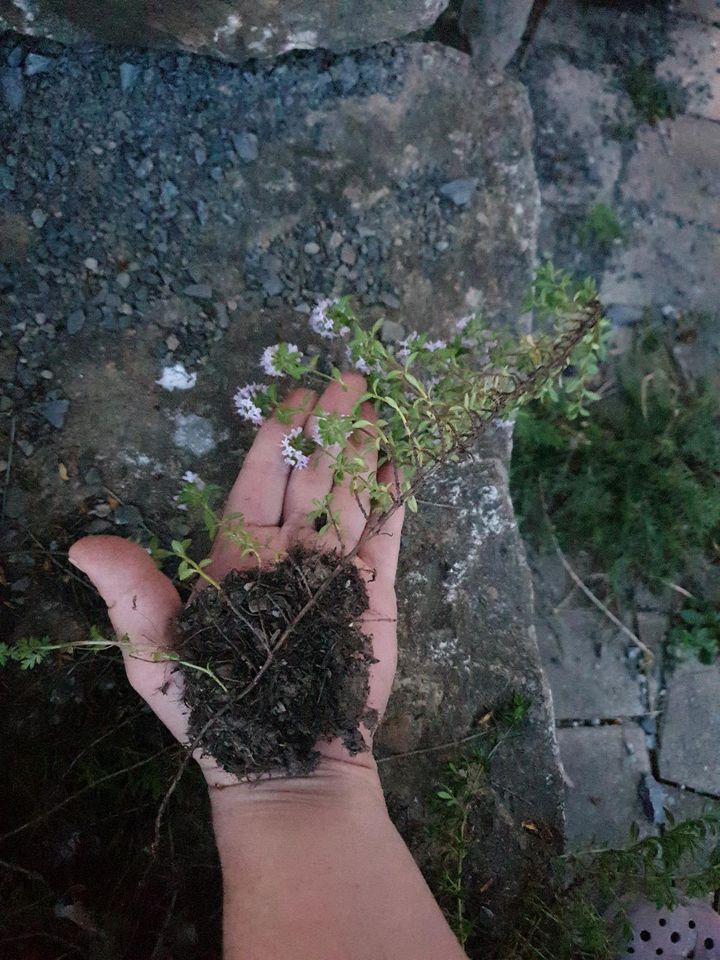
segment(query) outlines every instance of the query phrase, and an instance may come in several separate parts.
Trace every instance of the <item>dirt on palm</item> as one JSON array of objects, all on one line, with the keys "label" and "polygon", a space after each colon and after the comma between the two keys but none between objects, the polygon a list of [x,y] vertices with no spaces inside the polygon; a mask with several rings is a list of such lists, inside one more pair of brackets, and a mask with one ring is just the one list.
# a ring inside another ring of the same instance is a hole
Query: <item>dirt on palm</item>
[{"label": "dirt on palm", "polygon": [[[184,667],[186,704],[190,707],[189,737],[215,758],[225,770],[239,777],[254,778],[274,772],[294,776],[309,774],[319,763],[318,741],[340,738],[352,755],[367,749],[359,726],[362,721],[372,729],[377,719],[367,708],[370,666],[374,662],[370,640],[359,628],[359,619],[369,604],[365,586],[357,570],[336,555],[295,549],[276,566],[241,573],[234,570],[223,579],[220,592],[211,587],[198,593],[180,616],[178,652],[184,661],[209,669],[213,675]],[[303,616],[299,616],[315,595],[317,599]],[[284,635],[281,647],[273,652]]]}]

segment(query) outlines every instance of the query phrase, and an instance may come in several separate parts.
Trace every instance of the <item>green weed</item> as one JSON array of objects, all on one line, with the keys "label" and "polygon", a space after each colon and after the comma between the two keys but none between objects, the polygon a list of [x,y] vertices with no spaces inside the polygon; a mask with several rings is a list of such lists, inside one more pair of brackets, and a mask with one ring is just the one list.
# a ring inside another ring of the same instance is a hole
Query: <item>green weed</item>
[{"label": "green weed", "polygon": [[687,96],[682,86],[676,81],[665,80],[657,77],[654,65],[650,60],[628,66],[622,74],[622,83],[639,117],[652,125],[656,124],[659,120],[675,118],[686,106]]},{"label": "green weed", "polygon": [[621,904],[647,899],[657,906],[672,909],[686,898],[704,897],[720,887],[720,808],[714,807],[698,818],[676,823],[667,811],[668,825],[663,835],[638,840],[636,827],[626,848],[585,851],[560,858],[555,865],[556,880],[552,890],[531,892],[526,913],[500,954],[503,960],[613,960],[625,950],[629,937],[629,924]]},{"label": "green weed", "polygon": [[650,328],[640,332],[635,348],[612,366],[602,387],[602,400],[593,394],[579,417],[576,402],[568,403],[560,392],[555,400],[544,400],[518,412],[511,472],[511,488],[525,534],[538,543],[547,536],[547,511],[563,548],[589,550],[600,568],[609,573],[614,588],[635,578],[656,587],[659,580],[680,578],[688,560],[716,550],[714,544],[720,521],[720,432],[720,402],[716,394],[701,384],[693,388],[677,371],[671,349]]},{"label": "green weed", "polygon": [[684,659],[689,653],[705,664],[713,664],[720,653],[720,611],[700,602],[692,601],[681,610],[678,615],[679,623],[670,631],[669,644],[670,652],[678,659]]},{"label": "green weed", "polygon": [[625,236],[625,232],[615,211],[606,204],[600,203],[592,207],[588,212],[584,221],[578,226],[577,233],[581,245],[588,251],[592,252],[596,251],[604,255],[609,254],[615,242],[623,240]]}]

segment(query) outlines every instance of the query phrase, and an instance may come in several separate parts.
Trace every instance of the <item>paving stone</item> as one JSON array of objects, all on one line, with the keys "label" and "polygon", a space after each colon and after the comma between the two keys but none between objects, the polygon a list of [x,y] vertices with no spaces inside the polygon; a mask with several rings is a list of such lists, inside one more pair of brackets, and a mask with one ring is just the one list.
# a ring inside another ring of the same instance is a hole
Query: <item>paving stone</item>
[{"label": "paving stone", "polygon": [[593,203],[603,202],[612,203],[614,187],[620,174],[622,161],[622,147],[618,141],[604,135],[604,130],[618,115],[621,96],[616,89],[612,89],[610,77],[605,84],[603,75],[593,70],[579,68],[558,55],[553,62],[552,69],[543,83],[544,96],[553,109],[546,114],[550,119],[541,121],[546,136],[548,122],[552,124],[562,136],[563,143],[573,143],[573,148],[587,158],[587,176],[579,176],[576,164],[555,163],[556,174],[543,188],[543,203],[565,207],[569,205],[588,206]]},{"label": "paving stone", "polygon": [[698,663],[687,663],[677,668],[668,684],[668,695],[661,736],[660,773],[664,780],[705,792],[720,795],[720,688],[720,665],[705,666]]},{"label": "paving stone", "polygon": [[681,306],[686,310],[713,311],[717,310],[717,278],[720,274],[720,234],[701,225],[679,223],[672,217],[661,215],[651,215],[634,223],[632,232],[636,242],[630,244],[617,255],[601,281],[601,299],[605,302],[623,303],[642,307],[669,304]]},{"label": "paving stone", "polygon": [[673,215],[681,219],[720,228],[720,125],[703,119],[682,117],[660,128],[647,126],[638,132],[637,151],[629,162],[622,190],[626,201],[644,203],[655,211]]},{"label": "paving stone", "polygon": [[536,624],[541,659],[552,690],[556,719],[610,719],[618,717],[642,715],[645,709],[640,697],[640,689],[634,668],[626,657],[627,644],[617,630],[600,612],[590,608],[560,610],[554,615],[540,617]]},{"label": "paving stone", "polygon": [[561,758],[568,782],[565,789],[566,831],[567,847],[577,849],[596,843],[623,844],[628,843],[631,824],[638,823],[641,837],[654,831],[645,814],[638,791],[644,775],[650,772],[650,763],[643,732],[636,724],[629,722],[624,724],[593,727],[564,728],[557,731]]},{"label": "paving stone", "polygon": [[712,23],[720,21],[720,0],[675,0],[671,5],[674,12],[682,16],[698,17]]},{"label": "paving stone", "polygon": [[[720,27],[707,24],[685,21],[672,30],[670,36],[672,53],[658,65],[656,72],[659,78],[677,79],[685,86],[690,96],[687,111],[715,121],[720,120]],[[720,12],[717,19],[720,23]]]}]

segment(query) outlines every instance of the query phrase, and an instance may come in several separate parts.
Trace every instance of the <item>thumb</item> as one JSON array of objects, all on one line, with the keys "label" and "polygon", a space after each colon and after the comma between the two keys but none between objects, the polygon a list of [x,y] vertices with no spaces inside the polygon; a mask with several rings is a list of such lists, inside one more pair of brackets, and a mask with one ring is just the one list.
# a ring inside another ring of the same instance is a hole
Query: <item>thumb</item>
[{"label": "thumb", "polygon": [[182,701],[182,678],[171,661],[154,662],[152,658],[158,651],[171,650],[174,642],[173,620],[180,612],[181,600],[171,581],[157,569],[147,552],[138,545],[119,537],[109,536],[92,536],[80,540],[70,548],[69,561],[89,577],[107,606],[111,622],[118,638],[127,637],[130,645],[122,648],[128,680],[175,736],[182,741],[187,740],[187,710]]}]

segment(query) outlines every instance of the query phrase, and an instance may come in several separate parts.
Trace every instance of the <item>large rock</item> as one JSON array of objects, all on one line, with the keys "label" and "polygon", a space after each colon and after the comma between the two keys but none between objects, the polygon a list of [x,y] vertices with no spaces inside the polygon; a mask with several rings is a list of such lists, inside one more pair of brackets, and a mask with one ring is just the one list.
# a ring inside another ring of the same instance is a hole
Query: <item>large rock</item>
[{"label": "large rock", "polygon": [[459,24],[461,30],[468,37],[472,50],[473,58],[481,71],[501,71],[509,64],[517,50],[523,37],[534,0],[463,0]]},{"label": "large rock", "polygon": [[200,4],[195,0],[109,0],[101,4],[88,0],[0,0],[0,27],[69,43],[83,43],[92,39],[125,45],[165,47],[209,54],[232,60],[273,57],[288,51],[321,48],[343,52],[402,36],[431,25],[447,5],[447,0],[311,0],[287,0],[279,5],[275,0],[209,0]]},{"label": "large rock", "polygon": [[[409,43],[340,58],[317,55],[248,72],[200,59],[138,55],[132,88],[123,91],[119,67],[124,58],[103,51],[62,54],[46,74],[28,78],[25,107],[0,118],[2,142],[10,146],[2,200],[29,229],[29,252],[10,261],[12,289],[3,317],[17,335],[3,362],[18,413],[16,441],[35,446],[16,458],[8,491],[13,557],[32,565],[29,530],[43,542],[102,528],[146,536],[147,528],[178,534],[183,518],[172,506],[181,475],[189,469],[227,488],[252,437],[232,413],[230,399],[236,385],[257,378],[260,351],[279,336],[308,346],[307,312],[323,296],[355,292],[366,315],[439,331],[478,306],[498,325],[524,328],[519,306],[533,268],[539,203],[531,155],[532,121],[524,90],[512,81],[487,85],[475,74],[469,57],[444,47]],[[529,579],[508,495],[509,433],[501,427],[478,446],[478,463],[449,470],[424,494],[420,515],[409,522],[401,578],[401,658],[394,700],[379,740],[383,774],[394,816],[419,857],[428,856],[423,833],[433,792],[454,749],[440,746],[471,734],[478,718],[520,691],[531,701],[529,720],[494,756],[483,804],[475,812],[465,877],[471,914],[493,939],[501,936],[525,897],[528,876],[543,878],[561,830],[560,786],[551,715],[534,639]],[[69,400],[62,429],[46,423],[35,405]],[[19,630],[41,633],[53,625],[27,621]]]}]

